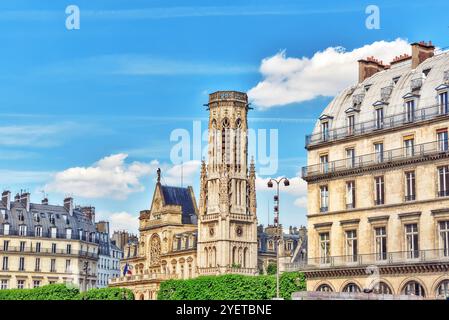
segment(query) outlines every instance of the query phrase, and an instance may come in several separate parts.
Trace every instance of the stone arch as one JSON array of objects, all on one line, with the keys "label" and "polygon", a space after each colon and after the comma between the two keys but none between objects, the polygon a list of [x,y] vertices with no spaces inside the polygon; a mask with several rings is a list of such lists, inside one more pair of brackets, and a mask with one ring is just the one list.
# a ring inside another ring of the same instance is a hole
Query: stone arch
[{"label": "stone arch", "polygon": [[213,266],[216,267],[217,265],[217,251],[215,245],[212,250],[213,260]]},{"label": "stone arch", "polygon": [[235,246],[233,246],[232,251],[232,264],[237,264],[237,247]]},{"label": "stone arch", "polygon": [[243,249],[244,248],[240,247],[238,249],[238,263],[241,267],[243,263]]},{"label": "stone arch", "polygon": [[339,292],[344,292],[344,291],[347,287],[349,285],[353,284],[357,286],[361,293],[362,289],[363,291],[362,287],[358,281],[351,279],[352,280],[348,280],[344,282],[340,288]]},{"label": "stone arch", "polygon": [[330,288],[331,292],[335,292],[335,289],[333,285],[329,282],[325,281],[322,281],[318,283],[315,287],[313,291],[320,291],[319,289],[324,286],[326,286]]},{"label": "stone arch", "polygon": [[209,258],[208,249],[207,247],[204,249],[205,253],[205,257],[206,267],[209,267]]},{"label": "stone arch", "polygon": [[382,284],[389,288],[389,289],[391,293],[391,294],[395,294],[395,291],[393,286],[388,280],[384,279],[380,279],[378,283],[377,283],[375,287],[380,288],[381,284]]},{"label": "stone arch", "polygon": [[[442,279],[437,280],[433,286],[433,287],[432,291],[435,298],[447,298],[449,295],[449,279],[446,275],[445,277],[441,277]],[[445,295],[443,296],[442,297],[438,291],[442,288],[439,288],[443,286],[444,286],[445,291]]]},{"label": "stone arch", "polygon": [[430,294],[434,294],[436,298],[437,294],[437,290],[440,284],[441,284],[445,281],[449,281],[449,276],[447,275],[442,275],[436,279],[432,285],[431,292],[429,292],[429,297],[430,295]]},{"label": "stone arch", "polygon": [[405,279],[404,279],[400,285],[398,291],[399,294],[405,294],[404,291],[406,287],[409,283],[414,282],[418,283],[422,287],[424,295],[424,297],[428,296],[429,294],[428,288],[425,285],[421,280],[415,277],[409,277]]},{"label": "stone arch", "polygon": [[248,251],[249,251],[247,247],[245,247],[243,251],[243,262],[242,267],[247,268],[249,263],[248,259],[249,259]]}]

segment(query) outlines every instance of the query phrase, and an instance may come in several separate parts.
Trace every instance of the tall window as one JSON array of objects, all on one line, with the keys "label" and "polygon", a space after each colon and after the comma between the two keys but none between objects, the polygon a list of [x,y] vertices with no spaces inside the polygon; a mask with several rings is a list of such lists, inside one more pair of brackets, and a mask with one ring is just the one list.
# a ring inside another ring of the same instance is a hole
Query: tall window
[{"label": "tall window", "polygon": [[321,155],[320,158],[320,165],[321,173],[327,173],[329,169],[329,163],[328,156],[327,154],[325,155]]},{"label": "tall window", "polygon": [[40,258],[36,258],[35,263],[35,271],[40,271]]},{"label": "tall window", "polygon": [[9,240],[4,240],[3,245],[3,251],[8,251],[9,249]]},{"label": "tall window", "polygon": [[346,150],[347,168],[353,168],[355,165],[355,149],[353,148],[349,148],[347,149]]},{"label": "tall window", "polygon": [[346,183],[346,205],[347,209],[350,209],[355,208],[355,201],[356,197],[355,190],[355,181],[350,181]]},{"label": "tall window", "polygon": [[322,186],[320,186],[320,212],[327,212],[328,210],[328,197],[329,199],[328,190],[328,186],[326,185]]},{"label": "tall window", "polygon": [[380,205],[384,204],[385,200],[384,199],[385,188],[384,190],[384,177],[382,176],[377,176],[379,177],[375,177],[375,194],[376,198],[375,199],[375,203],[376,205]]},{"label": "tall window", "polygon": [[56,259],[51,259],[50,272],[56,272]]},{"label": "tall window", "polygon": [[71,254],[71,244],[67,244],[66,248],[66,252],[67,254]]},{"label": "tall window", "polygon": [[8,280],[4,279],[1,280],[0,289],[3,290],[8,289]]},{"label": "tall window", "polygon": [[422,286],[422,285],[415,281],[409,281],[404,287],[402,291],[402,293],[406,295],[425,296],[425,292],[423,287]]},{"label": "tall window", "polygon": [[24,262],[24,257],[20,257],[19,260],[19,271],[24,271],[25,261]]},{"label": "tall window", "polygon": [[2,265],[2,269],[3,271],[7,271],[8,269],[8,257],[6,256],[3,257]]},{"label": "tall window", "polygon": [[42,226],[36,226],[35,229],[35,236],[38,237],[42,237]]},{"label": "tall window", "polygon": [[414,121],[415,107],[415,102],[414,100],[410,100],[406,102],[406,108],[405,121],[408,122],[412,122]]},{"label": "tall window", "polygon": [[72,230],[71,228],[67,228],[66,231],[66,239],[71,239],[72,237]]},{"label": "tall window", "polygon": [[419,256],[419,242],[418,225],[416,224],[409,224],[405,225],[405,236],[406,246],[407,258],[411,259],[414,258],[418,258]]},{"label": "tall window", "polygon": [[386,227],[378,227],[374,229],[375,231],[375,246],[376,260],[386,260],[387,256],[387,240]]},{"label": "tall window", "polygon": [[38,288],[40,285],[40,280],[33,280],[33,288]]},{"label": "tall window", "polygon": [[52,254],[56,253],[56,248],[57,244],[56,243],[52,243],[51,248],[51,253],[54,253]]},{"label": "tall window", "polygon": [[25,280],[17,280],[17,288],[20,289],[24,289],[25,285]]},{"label": "tall window", "polygon": [[437,297],[442,298],[448,298],[449,296],[449,280],[443,280],[439,285],[436,293]]},{"label": "tall window", "polygon": [[438,94],[438,98],[439,110],[440,114],[446,114],[449,112],[448,103],[448,92],[446,91],[447,92],[442,92]]},{"label": "tall window", "polygon": [[438,196],[441,197],[448,196],[449,194],[449,166],[443,166],[438,168]]},{"label": "tall window", "polygon": [[375,125],[376,129],[380,129],[383,128],[384,122],[384,110],[383,108],[379,108],[375,110]]},{"label": "tall window", "polygon": [[20,241],[19,247],[19,251],[23,252],[24,250],[25,252],[25,247],[26,243],[25,241]]},{"label": "tall window", "polygon": [[40,252],[41,250],[41,243],[39,242],[37,242],[35,247],[36,249],[35,250],[36,252]]},{"label": "tall window", "polygon": [[346,231],[346,249],[347,261],[350,262],[356,262],[357,260],[357,249],[358,251],[357,244],[357,234],[356,230],[348,230],[350,231]]},{"label": "tall window", "polygon": [[449,255],[449,221],[441,221],[443,222],[439,222],[440,245],[441,250],[444,257],[448,257]]},{"label": "tall window", "polygon": [[50,228],[51,234],[51,238],[56,238],[57,236],[57,229],[56,227],[52,227]]},{"label": "tall window", "polygon": [[4,223],[6,224],[3,224],[3,234],[5,235],[9,235],[10,225],[8,223]]},{"label": "tall window", "polygon": [[323,141],[327,141],[329,137],[329,122],[324,122],[322,123],[321,124],[321,137]]},{"label": "tall window", "polygon": [[438,131],[437,132],[437,137],[438,151],[443,152],[444,152],[448,151],[449,147],[448,140],[448,133],[447,129],[443,129]]},{"label": "tall window", "polygon": [[22,236],[26,236],[27,226],[25,225],[19,225],[19,235]]},{"label": "tall window", "polygon": [[404,138],[404,153],[405,157],[410,157],[414,155],[414,138],[413,136],[409,136]]},{"label": "tall window", "polygon": [[348,135],[353,135],[355,132],[355,117],[354,115],[350,115],[347,117],[347,121],[348,127],[347,126],[348,131]]},{"label": "tall window", "polygon": [[405,201],[412,201],[416,199],[415,177],[415,173],[414,171],[410,171],[405,173],[405,181],[406,185],[405,196]]},{"label": "tall window", "polygon": [[66,267],[65,269],[67,273],[71,272],[71,261],[72,260],[68,259],[66,261]]},{"label": "tall window", "polygon": [[321,263],[330,263],[330,240],[329,233],[327,232],[325,233],[320,233],[320,257]]},{"label": "tall window", "polygon": [[375,161],[379,163],[383,162],[383,156],[384,158],[383,151],[383,143],[375,143],[374,145],[375,157]]}]

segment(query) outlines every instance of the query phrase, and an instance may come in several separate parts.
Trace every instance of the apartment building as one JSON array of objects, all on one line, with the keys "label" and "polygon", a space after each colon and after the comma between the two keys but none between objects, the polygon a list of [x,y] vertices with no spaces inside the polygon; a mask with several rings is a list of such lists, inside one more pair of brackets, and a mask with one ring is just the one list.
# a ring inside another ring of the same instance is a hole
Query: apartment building
[{"label": "apartment building", "polygon": [[435,53],[435,47],[430,43],[421,42],[411,44],[411,55],[406,54],[396,57],[388,66],[373,57],[359,60],[359,82],[341,92],[324,110],[318,120],[312,134],[306,137],[306,148],[308,152],[308,165],[302,169],[302,177],[308,184],[308,264],[301,267],[306,273],[308,291],[356,292],[362,291],[423,296],[430,299],[449,296],[449,157],[448,138],[449,116],[448,94],[449,88],[449,52]]}]

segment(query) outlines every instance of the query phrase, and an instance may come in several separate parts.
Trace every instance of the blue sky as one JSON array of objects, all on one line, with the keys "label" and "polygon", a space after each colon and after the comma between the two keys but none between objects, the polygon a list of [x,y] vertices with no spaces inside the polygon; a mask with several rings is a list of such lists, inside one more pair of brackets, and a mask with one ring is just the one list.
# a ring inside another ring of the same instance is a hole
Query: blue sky
[{"label": "blue sky", "polygon": [[[390,44],[400,37],[402,42],[431,40],[439,47],[448,47],[449,24],[446,13],[449,6],[445,1],[432,1],[432,7],[424,3],[412,4],[407,1],[375,1],[380,10],[380,29],[367,29],[365,8],[372,3],[363,1],[345,1],[336,6],[334,1],[132,1],[104,0],[45,1],[3,0],[0,6],[0,187],[10,189],[14,193],[26,188],[31,192],[33,201],[40,201],[40,190],[47,192],[51,203],[61,203],[64,195],[73,195],[77,204],[94,204],[100,217],[112,220],[115,227],[138,229],[135,218],[139,211],[149,207],[154,185],[154,168],[161,165],[167,173],[165,182],[180,183],[178,172],[170,161],[170,151],[174,144],[170,139],[170,133],[178,127],[192,132],[193,121],[200,120],[205,130],[208,113],[203,106],[209,93],[218,90],[250,91],[262,82],[273,88],[270,71],[264,73],[264,65],[282,73],[280,77],[296,83],[292,88],[282,87],[282,93],[292,97],[288,104],[280,98],[278,104],[267,106],[253,105],[255,109],[250,112],[250,127],[256,129],[278,129],[279,168],[273,176],[297,177],[301,166],[306,164],[304,135],[311,132],[316,118],[340,88],[352,83],[357,74],[356,63],[345,65],[351,71],[332,82],[332,89],[321,88],[319,80],[305,76],[301,66],[290,69],[289,60],[300,65],[327,48],[342,46],[351,57],[358,54],[356,49],[382,40]],[[285,225],[306,224],[304,201],[304,186],[299,182],[290,192],[282,195],[281,222]],[[80,8],[81,29],[67,31],[65,7],[73,3]],[[261,190],[258,194],[258,214],[260,222],[266,224],[271,192]],[[191,183],[198,192],[198,175],[192,162],[192,168],[185,168],[185,184]],[[273,94],[269,91],[253,91],[257,102],[261,94]],[[96,190],[84,187],[90,182],[94,182]],[[391,54],[390,50],[375,49],[381,54]],[[286,81],[281,81],[274,86],[283,86]],[[101,182],[94,181],[97,174]]]}]

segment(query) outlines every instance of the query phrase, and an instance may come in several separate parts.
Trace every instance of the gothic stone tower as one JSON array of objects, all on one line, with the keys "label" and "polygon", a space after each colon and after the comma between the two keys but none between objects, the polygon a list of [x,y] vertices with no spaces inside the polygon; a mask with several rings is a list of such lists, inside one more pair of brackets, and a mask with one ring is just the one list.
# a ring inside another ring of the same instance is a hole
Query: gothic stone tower
[{"label": "gothic stone tower", "polygon": [[234,91],[219,91],[211,94],[208,102],[209,117],[208,164],[202,163],[200,186],[200,195],[197,256],[199,274],[213,274],[234,273],[257,274],[257,227],[255,181],[255,170],[253,160],[248,168],[247,114],[249,109],[247,95],[243,93]]}]

